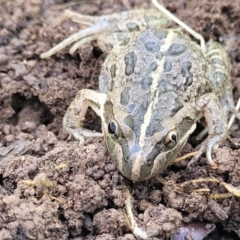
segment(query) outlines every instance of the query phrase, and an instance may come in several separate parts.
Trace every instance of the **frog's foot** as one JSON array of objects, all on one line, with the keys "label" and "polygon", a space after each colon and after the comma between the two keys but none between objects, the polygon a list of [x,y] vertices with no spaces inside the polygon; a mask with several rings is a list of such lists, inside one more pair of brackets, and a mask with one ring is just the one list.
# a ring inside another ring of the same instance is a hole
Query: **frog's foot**
[{"label": "frog's foot", "polygon": [[203,153],[206,153],[208,163],[213,167],[216,167],[212,159],[211,153],[214,146],[217,142],[219,142],[225,138],[227,131],[227,121],[226,116],[221,106],[218,98],[215,94],[211,93],[207,93],[202,96],[198,99],[196,107],[198,111],[202,111],[204,115],[209,130],[208,131],[208,137],[201,143],[200,148],[198,152],[192,159],[189,163],[188,166],[189,167],[195,162],[196,162]]},{"label": "frog's foot", "polygon": [[200,144],[200,147],[197,153],[196,153],[188,164],[188,167],[190,167],[197,161],[203,153],[206,153],[207,160],[209,164],[212,168],[216,168],[216,165],[212,159],[212,150],[215,144],[216,144],[222,140],[225,136],[225,134],[219,134],[221,135],[212,136],[214,137],[209,137]]},{"label": "frog's foot", "polygon": [[107,97],[106,94],[97,92],[93,90],[89,89],[81,89],[76,95],[74,99],[68,108],[63,118],[63,127],[65,130],[67,132],[77,140],[79,140],[81,146],[82,144],[83,146],[85,138],[96,138],[103,137],[103,133],[95,132],[88,129],[86,129],[82,127],[84,123],[85,118],[88,108],[90,107],[94,110],[97,115],[101,117],[103,109],[102,109]]},{"label": "frog's foot", "polygon": [[103,133],[98,132],[94,132],[90,130],[82,128],[73,129],[71,128],[65,127],[65,129],[70,135],[74,137],[74,139],[79,141],[79,146],[83,146],[85,141],[85,139],[90,138],[101,138],[103,137]]}]

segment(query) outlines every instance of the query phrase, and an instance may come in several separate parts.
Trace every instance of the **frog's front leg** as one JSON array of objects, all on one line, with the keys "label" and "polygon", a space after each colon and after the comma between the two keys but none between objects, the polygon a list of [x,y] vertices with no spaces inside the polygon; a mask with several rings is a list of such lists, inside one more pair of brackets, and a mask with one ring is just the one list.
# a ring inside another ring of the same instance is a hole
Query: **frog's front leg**
[{"label": "frog's front leg", "polygon": [[88,107],[91,107],[96,113],[98,115],[102,118],[102,114],[101,113],[103,109],[103,106],[106,100],[106,94],[97,92],[93,90],[87,89],[81,89],[76,95],[74,99],[68,108],[63,119],[63,126],[66,131],[77,140],[79,140],[81,146],[82,144],[83,146],[85,138],[98,137],[103,137],[103,134],[98,132],[94,132],[90,130],[83,128],[82,126]]},{"label": "frog's front leg", "polygon": [[227,119],[217,96],[213,93],[207,93],[200,97],[200,98],[197,102],[196,106],[198,111],[202,111],[208,126],[208,137],[202,143],[198,152],[192,159],[189,163],[189,165],[190,165],[198,159],[202,154],[202,153],[206,152],[207,159],[208,163],[212,166],[214,166],[214,163],[211,155],[213,146],[218,142],[224,139],[226,135],[227,131]]}]

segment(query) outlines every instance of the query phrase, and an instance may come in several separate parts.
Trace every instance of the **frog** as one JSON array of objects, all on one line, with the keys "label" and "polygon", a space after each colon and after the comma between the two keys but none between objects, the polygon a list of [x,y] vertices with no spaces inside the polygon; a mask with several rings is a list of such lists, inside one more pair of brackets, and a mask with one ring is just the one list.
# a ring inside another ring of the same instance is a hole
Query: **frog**
[{"label": "frog", "polygon": [[[162,173],[173,161],[181,151],[196,128],[198,122],[204,117],[207,124],[208,135],[201,144],[197,153],[190,162],[190,164],[198,160],[202,154],[206,153],[208,163],[213,166],[212,152],[214,145],[224,140],[228,131],[227,120],[229,111],[233,111],[234,107],[230,77],[231,65],[227,53],[219,43],[211,40],[201,46],[189,36],[189,29],[171,27],[172,21],[176,21],[171,14],[154,9],[141,10],[137,9],[97,17],[67,12],[70,17],[81,23],[88,23],[89,27],[75,34],[40,57],[46,58],[77,40],[70,50],[70,54],[86,43],[97,40],[99,46],[106,55],[99,78],[99,90],[81,89],[76,95],[63,117],[63,129],[83,145],[86,138],[104,138],[109,152],[119,171],[127,178],[133,181],[144,181]],[[82,127],[88,107],[93,109],[100,118],[102,125],[102,132],[96,132]]]}]

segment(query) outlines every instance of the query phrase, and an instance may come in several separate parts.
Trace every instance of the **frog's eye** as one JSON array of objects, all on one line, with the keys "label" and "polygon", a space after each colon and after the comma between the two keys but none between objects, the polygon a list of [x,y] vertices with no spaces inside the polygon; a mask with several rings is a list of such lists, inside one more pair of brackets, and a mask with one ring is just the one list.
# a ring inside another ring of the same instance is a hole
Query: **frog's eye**
[{"label": "frog's eye", "polygon": [[117,125],[116,121],[112,120],[108,125],[108,132],[116,137],[118,137],[118,123]]},{"label": "frog's eye", "polygon": [[169,132],[166,137],[164,141],[164,146],[168,148],[172,148],[176,145],[177,141],[177,130],[173,130]]}]

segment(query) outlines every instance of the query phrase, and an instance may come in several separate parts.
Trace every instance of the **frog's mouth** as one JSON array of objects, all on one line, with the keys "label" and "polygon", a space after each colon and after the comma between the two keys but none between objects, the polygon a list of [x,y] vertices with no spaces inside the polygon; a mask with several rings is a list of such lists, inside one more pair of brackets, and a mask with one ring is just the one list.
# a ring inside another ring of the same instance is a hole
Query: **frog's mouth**
[{"label": "frog's mouth", "polygon": [[127,178],[134,181],[143,181],[155,176],[155,175],[159,174],[169,166],[173,160],[181,150],[187,141],[190,135],[196,128],[195,122],[181,137],[174,148],[167,150],[162,151],[157,148],[153,148],[149,151],[146,149],[151,149],[147,147],[143,148],[135,147],[130,150],[127,140],[123,138],[122,140],[115,141],[109,137],[106,138],[107,145],[111,156],[117,165],[118,170]]}]

